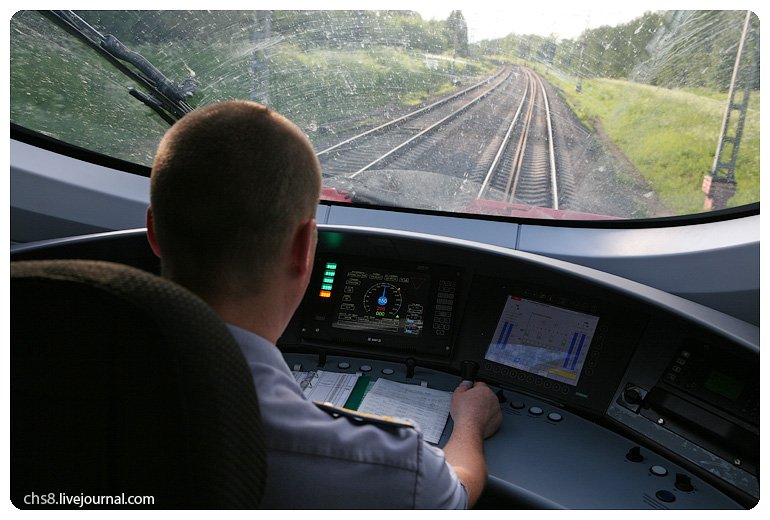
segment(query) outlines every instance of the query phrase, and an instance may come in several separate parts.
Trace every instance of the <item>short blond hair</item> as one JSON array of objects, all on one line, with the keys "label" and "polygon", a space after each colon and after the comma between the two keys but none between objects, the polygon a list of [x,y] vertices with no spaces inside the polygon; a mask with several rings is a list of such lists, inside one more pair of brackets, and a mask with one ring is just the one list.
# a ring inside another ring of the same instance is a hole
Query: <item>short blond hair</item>
[{"label": "short blond hair", "polygon": [[297,224],[303,220],[314,217],[320,194],[321,170],[312,146],[302,131],[283,116],[257,103],[246,101],[229,101],[206,106],[185,116],[172,126],[161,141],[153,164],[151,178],[151,202],[155,232],[160,249],[163,274],[203,296],[225,293],[258,291]]}]

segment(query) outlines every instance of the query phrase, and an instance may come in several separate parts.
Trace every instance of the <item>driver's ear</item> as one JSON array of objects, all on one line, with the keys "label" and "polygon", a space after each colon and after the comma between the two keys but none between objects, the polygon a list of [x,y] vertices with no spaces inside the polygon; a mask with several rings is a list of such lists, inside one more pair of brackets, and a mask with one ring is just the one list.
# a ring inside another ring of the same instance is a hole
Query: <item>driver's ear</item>
[{"label": "driver's ear", "polygon": [[154,224],[152,208],[151,206],[147,208],[146,217],[147,237],[151,248],[155,255],[159,258],[161,257],[161,252],[157,240],[154,228]]},{"label": "driver's ear", "polygon": [[291,256],[292,263],[295,273],[308,279],[313,267],[317,238],[317,227],[315,219],[309,219],[298,226],[292,241]]}]

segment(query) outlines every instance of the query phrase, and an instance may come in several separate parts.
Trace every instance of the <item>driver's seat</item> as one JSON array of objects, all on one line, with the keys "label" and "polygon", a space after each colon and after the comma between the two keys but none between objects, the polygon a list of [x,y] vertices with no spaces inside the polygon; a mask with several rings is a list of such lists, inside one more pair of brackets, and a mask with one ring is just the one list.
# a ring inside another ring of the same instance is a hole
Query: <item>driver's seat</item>
[{"label": "driver's seat", "polygon": [[[236,508],[258,508],[264,488],[265,456],[259,411],[254,386],[243,356],[223,322],[202,300],[170,281],[130,267],[100,261],[53,261],[11,262],[11,498],[16,507],[78,507],[84,499],[86,507],[150,507],[167,509]],[[142,497],[142,505],[123,503],[131,497]]]}]

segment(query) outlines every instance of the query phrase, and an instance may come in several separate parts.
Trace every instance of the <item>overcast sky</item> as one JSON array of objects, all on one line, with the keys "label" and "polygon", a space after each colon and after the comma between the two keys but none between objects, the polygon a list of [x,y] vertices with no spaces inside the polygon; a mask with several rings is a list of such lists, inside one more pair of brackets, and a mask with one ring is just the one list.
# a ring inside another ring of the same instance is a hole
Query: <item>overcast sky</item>
[{"label": "overcast sky", "polygon": [[616,25],[628,22],[648,11],[675,9],[751,9],[759,15],[759,1],[723,0],[537,0],[449,0],[442,1],[425,0],[391,0],[388,4],[397,9],[410,9],[418,11],[424,19],[446,19],[453,9],[461,9],[469,27],[469,41],[476,41],[503,37],[511,33],[548,35],[555,34],[560,38],[574,38],[587,28],[594,28],[604,25]]},{"label": "overcast sky", "polygon": [[[526,7],[514,7],[513,1],[498,1],[494,6],[476,2],[469,2],[462,11],[469,28],[469,38],[471,42],[502,37],[511,33],[522,34],[537,34],[545,36],[556,34],[560,38],[575,38],[588,27],[597,27],[601,25],[615,25],[627,22],[643,14],[646,10],[636,2],[616,2],[615,6],[599,9],[588,9],[583,1],[562,2],[550,3],[548,10],[541,7],[546,3],[542,1],[533,4],[521,2]],[[424,19],[446,19],[452,10],[439,5],[423,7],[419,1],[417,10]]]}]

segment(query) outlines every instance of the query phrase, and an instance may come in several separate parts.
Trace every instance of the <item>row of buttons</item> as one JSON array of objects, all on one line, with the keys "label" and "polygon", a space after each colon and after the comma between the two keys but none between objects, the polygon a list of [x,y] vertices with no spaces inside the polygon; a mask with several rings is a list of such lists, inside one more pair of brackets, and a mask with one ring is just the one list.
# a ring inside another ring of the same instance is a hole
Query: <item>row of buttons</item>
[{"label": "row of buttons", "polygon": [[[340,362],[336,365],[339,369],[344,370],[350,369],[351,365],[347,362]],[[359,367],[359,371],[365,373],[372,371],[372,367],[369,365],[362,365]],[[395,371],[390,368],[383,368],[381,371],[382,374],[387,375],[393,375]]]},{"label": "row of buttons", "polygon": [[[679,377],[683,372],[691,355],[689,351],[683,349],[671,364],[669,368],[669,372],[665,375],[666,379],[674,383],[678,381]],[[691,389],[696,386],[694,382],[691,381],[686,384],[687,389]]]},{"label": "row of buttons", "polygon": [[[683,473],[676,473],[674,487],[679,490],[685,492],[691,492],[695,490],[691,478],[687,475]],[[644,462],[645,458],[642,454],[640,446],[633,446],[626,454],[625,458],[630,461],[636,463]],[[674,502],[677,498],[675,494],[669,490],[661,489],[656,492],[656,497],[661,501],[669,503]],[[659,465],[651,465],[649,469],[650,474],[657,477],[664,477],[670,473],[666,467]]]},{"label": "row of buttons", "polygon": [[[538,417],[544,414],[544,410],[540,407],[536,406],[532,406],[528,408],[528,413],[532,416]],[[554,422],[560,422],[563,420],[563,416],[556,412],[549,412],[546,417],[549,421]],[[512,409],[517,410],[521,410],[525,408],[526,404],[522,401],[518,400],[513,400],[509,405]]]},{"label": "row of buttons", "polygon": [[446,334],[451,328],[451,320],[455,296],[456,282],[451,280],[440,280],[434,315],[433,329],[435,334],[440,336]]},{"label": "row of buttons", "polygon": [[553,392],[565,394],[569,393],[569,387],[554,381],[519,370],[507,367],[494,363],[486,362],[484,366],[486,370],[505,377],[514,377],[519,381],[542,386],[544,390],[549,390]]}]

